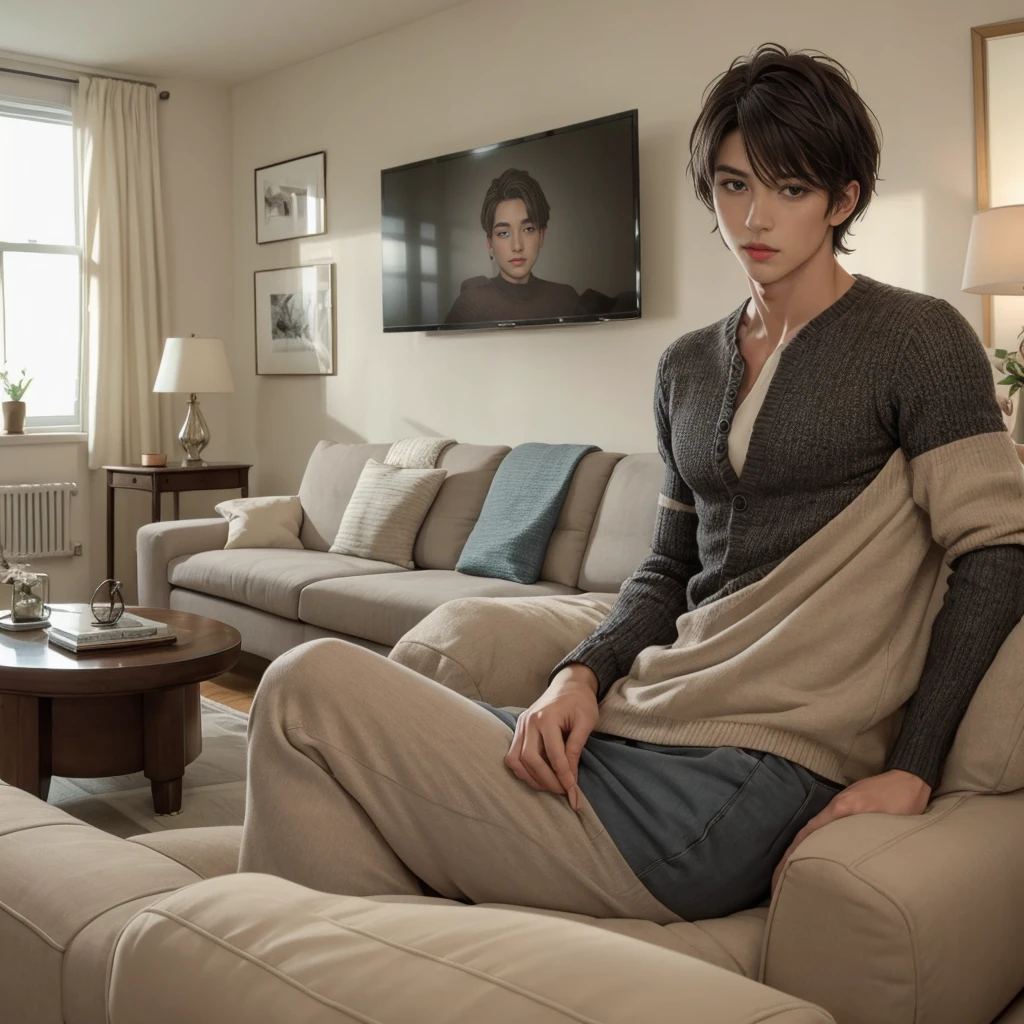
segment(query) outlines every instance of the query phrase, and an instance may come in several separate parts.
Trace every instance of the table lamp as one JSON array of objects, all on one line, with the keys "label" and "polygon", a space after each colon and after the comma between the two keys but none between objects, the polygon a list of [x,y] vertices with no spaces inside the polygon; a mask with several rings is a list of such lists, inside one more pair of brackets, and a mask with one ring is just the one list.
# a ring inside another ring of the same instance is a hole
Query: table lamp
[{"label": "table lamp", "polygon": [[178,438],[186,454],[185,464],[203,464],[201,453],[210,440],[210,433],[199,407],[197,392],[214,393],[228,393],[234,390],[232,378],[223,343],[220,338],[198,338],[193,335],[187,338],[167,338],[153,391],[164,393],[186,393],[190,395],[187,414]]},{"label": "table lamp", "polygon": [[[980,211],[973,215],[962,284],[962,291],[978,294],[1024,296],[1024,205],[1006,205]],[[1024,416],[1019,411],[1014,420],[1013,436],[1016,441],[1022,440],[1021,432],[1024,427]],[[1009,345],[1005,347],[1012,351],[1017,345]]]}]

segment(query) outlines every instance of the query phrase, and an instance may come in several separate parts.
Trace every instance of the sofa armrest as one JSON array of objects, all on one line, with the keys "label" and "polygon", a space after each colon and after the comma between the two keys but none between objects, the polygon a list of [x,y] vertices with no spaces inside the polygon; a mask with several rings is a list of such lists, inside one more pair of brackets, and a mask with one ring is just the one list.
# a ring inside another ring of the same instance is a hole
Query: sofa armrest
[{"label": "sofa armrest", "polygon": [[591,633],[607,615],[615,601],[617,594],[585,594],[514,598],[462,598],[446,602],[424,618],[397,642],[388,657],[467,697],[488,702],[494,706],[528,707],[543,691],[552,668]]},{"label": "sofa armrest", "polygon": [[774,897],[765,934],[760,981],[828,1008],[845,1024],[910,1023],[957,1024],[991,1021],[1024,985],[1024,873],[1021,869],[1021,838],[1024,834],[1024,793],[1000,795],[951,794],[934,800],[922,816],[862,814],[835,821],[809,836],[795,851],[784,871]]},{"label": "sofa armrest", "polygon": [[140,606],[168,608],[171,589],[168,579],[168,563],[176,557],[224,547],[228,534],[228,522],[221,518],[212,518],[161,522],[144,525],[138,531],[136,540],[138,576],[138,602]]},{"label": "sofa armrest", "polygon": [[163,899],[134,917],[120,936],[113,958],[108,1002],[110,1024],[218,1024],[229,1019],[264,1024],[303,1020],[379,1022],[444,1021],[448,1024],[557,1024],[587,1020],[599,1024],[734,1024],[745,1023],[826,1024],[834,1019],[820,1009],[726,970],[642,941],[579,923],[513,909],[467,906],[448,900],[417,898],[386,901],[321,893],[267,874],[241,874],[202,881]]}]

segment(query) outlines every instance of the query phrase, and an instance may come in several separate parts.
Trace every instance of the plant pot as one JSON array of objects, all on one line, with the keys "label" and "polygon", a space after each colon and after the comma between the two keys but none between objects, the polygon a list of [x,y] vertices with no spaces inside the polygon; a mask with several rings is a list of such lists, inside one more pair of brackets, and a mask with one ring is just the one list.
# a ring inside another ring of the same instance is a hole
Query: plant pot
[{"label": "plant pot", "polygon": [[8,401],[2,403],[4,427],[5,434],[23,434],[26,414],[26,403],[22,401]]}]

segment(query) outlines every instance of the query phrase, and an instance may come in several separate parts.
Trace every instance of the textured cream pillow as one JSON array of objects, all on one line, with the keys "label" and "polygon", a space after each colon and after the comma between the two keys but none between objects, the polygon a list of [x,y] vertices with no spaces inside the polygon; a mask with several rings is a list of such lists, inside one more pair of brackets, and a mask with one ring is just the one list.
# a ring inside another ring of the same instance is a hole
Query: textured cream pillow
[{"label": "textured cream pillow", "polygon": [[299,539],[299,532],[302,522],[302,509],[299,496],[264,496],[226,500],[217,504],[214,509],[228,521],[228,538],[224,548],[288,548],[301,549],[303,545]]},{"label": "textured cream pillow", "polygon": [[415,567],[412,555],[417,534],[446,476],[445,469],[417,469],[393,467],[370,459],[366,462],[343,516],[330,552],[391,563],[410,569]]}]

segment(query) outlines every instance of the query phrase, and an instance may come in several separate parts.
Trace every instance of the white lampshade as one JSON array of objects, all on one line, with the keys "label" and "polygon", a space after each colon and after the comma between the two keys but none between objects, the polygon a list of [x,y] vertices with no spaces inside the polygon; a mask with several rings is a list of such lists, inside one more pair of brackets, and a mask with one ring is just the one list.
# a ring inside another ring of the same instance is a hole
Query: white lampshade
[{"label": "white lampshade", "polygon": [[962,291],[980,294],[1003,295],[1024,295],[1024,204],[991,208],[975,214],[972,223],[962,285]]},{"label": "white lampshade", "polygon": [[192,393],[213,393],[234,392],[233,382],[223,343],[220,338],[167,338],[153,391],[157,392]]}]

